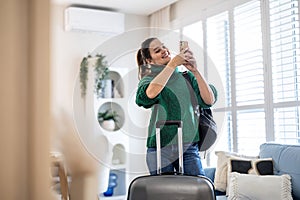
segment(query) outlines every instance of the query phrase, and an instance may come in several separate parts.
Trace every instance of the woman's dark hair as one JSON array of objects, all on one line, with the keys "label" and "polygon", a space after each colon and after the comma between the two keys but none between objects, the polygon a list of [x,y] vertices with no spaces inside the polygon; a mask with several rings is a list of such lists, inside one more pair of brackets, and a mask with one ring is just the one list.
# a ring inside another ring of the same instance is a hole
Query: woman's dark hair
[{"label": "woman's dark hair", "polygon": [[151,42],[158,38],[148,38],[141,44],[141,48],[138,50],[136,58],[137,59],[138,69],[138,73],[139,79],[143,78],[146,75],[150,73],[151,73],[151,71],[147,64],[147,59],[151,59],[150,51],[149,47]]}]

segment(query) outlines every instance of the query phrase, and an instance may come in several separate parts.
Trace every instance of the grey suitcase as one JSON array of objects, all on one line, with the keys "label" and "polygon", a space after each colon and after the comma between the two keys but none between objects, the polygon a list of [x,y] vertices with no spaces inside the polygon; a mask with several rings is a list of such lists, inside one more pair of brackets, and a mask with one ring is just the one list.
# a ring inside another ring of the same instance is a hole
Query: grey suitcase
[{"label": "grey suitcase", "polygon": [[[194,176],[184,175],[183,162],[183,156],[179,156],[183,154],[182,129],[182,121],[158,121],[156,124],[157,157],[157,169],[158,175],[148,175],[135,178],[131,183],[129,187],[128,192],[127,200],[216,200],[215,192],[213,183],[207,177],[201,176]],[[179,174],[161,174],[161,158],[160,135],[160,127],[163,125],[178,125],[178,138],[179,160]]]}]

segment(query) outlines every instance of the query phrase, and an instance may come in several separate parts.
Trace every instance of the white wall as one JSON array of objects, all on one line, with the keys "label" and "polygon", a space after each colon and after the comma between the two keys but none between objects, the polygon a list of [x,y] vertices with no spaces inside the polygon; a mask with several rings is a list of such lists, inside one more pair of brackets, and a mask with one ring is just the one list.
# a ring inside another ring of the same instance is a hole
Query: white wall
[{"label": "white wall", "polygon": [[[66,32],[64,29],[64,6],[56,5],[52,5],[51,20],[51,89],[52,97],[51,95],[52,111],[54,114],[58,114],[62,110],[72,115],[72,100],[74,85],[79,72],[80,63],[83,57],[86,56],[100,46],[106,41],[112,39],[108,36],[104,36],[98,33],[90,32]],[[147,26],[148,21],[146,16],[142,16],[126,15],[125,20],[125,28],[127,31],[133,28],[142,27]],[[110,44],[106,43],[105,45],[109,48]],[[123,43],[119,45],[122,47]]]},{"label": "white wall", "polygon": [[[127,82],[126,91],[128,96],[133,94],[138,82],[137,73],[137,68],[135,60],[135,55],[140,43],[148,34],[148,30],[143,28],[148,26],[148,18],[145,16],[129,15],[125,14],[125,33],[118,36],[103,36],[102,34],[93,32],[66,32],[64,29],[64,11],[65,7],[60,5],[52,5],[51,20],[51,104],[53,121],[54,125],[52,131],[52,149],[60,149],[62,147],[61,138],[68,138],[60,134],[73,133],[77,130],[73,123],[62,123],[73,121],[73,119],[64,119],[65,117],[72,118],[73,112],[73,92],[75,85],[75,81],[79,75],[80,63],[83,57],[91,53],[101,53],[106,56],[106,59],[111,67],[128,69],[128,73],[124,78]],[[127,108],[136,109],[133,101],[125,102],[130,100],[124,99],[124,110],[128,113],[126,117],[127,128],[126,132],[137,132],[137,129],[130,125],[136,115],[131,116],[132,111]],[[144,156],[138,160],[129,153],[128,158],[130,160],[129,167],[134,167],[134,171],[141,171],[145,172],[145,164],[140,162],[145,162]],[[144,151],[146,144],[140,141],[132,140],[129,145],[134,152]],[[75,140],[69,137],[68,141],[63,143],[66,153],[72,157],[75,145],[69,142]],[[142,131],[138,131],[146,133],[146,126]],[[142,163],[139,165],[130,165],[133,163]],[[57,126],[66,126],[57,128]]]},{"label": "white wall", "polygon": [[[92,52],[100,45],[110,37],[108,36],[104,36],[98,33],[86,32],[68,32],[64,31],[64,6],[52,5],[51,22],[51,52],[52,54],[51,59],[52,73],[51,71],[52,79],[52,96],[53,108],[54,112],[59,106],[71,112],[71,97],[73,92],[74,82],[78,74],[80,63],[83,57]],[[125,29],[128,30],[133,28],[147,26],[147,17],[143,16],[126,15],[125,22]]]}]

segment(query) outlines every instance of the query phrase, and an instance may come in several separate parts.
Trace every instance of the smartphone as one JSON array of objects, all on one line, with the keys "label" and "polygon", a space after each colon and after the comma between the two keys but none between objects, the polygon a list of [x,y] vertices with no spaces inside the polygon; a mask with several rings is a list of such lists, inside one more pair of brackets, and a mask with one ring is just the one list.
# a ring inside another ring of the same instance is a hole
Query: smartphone
[{"label": "smartphone", "polygon": [[188,41],[180,41],[180,45],[179,43],[180,49],[179,48],[180,52],[185,49],[188,48]]}]

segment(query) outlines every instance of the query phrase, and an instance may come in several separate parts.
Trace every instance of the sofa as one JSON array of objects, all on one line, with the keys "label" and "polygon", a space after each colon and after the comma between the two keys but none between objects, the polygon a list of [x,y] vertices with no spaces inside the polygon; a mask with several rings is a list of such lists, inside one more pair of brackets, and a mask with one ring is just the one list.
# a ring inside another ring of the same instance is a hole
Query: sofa
[{"label": "sofa", "polygon": [[[258,157],[260,159],[271,159],[273,171],[274,175],[267,177],[274,178],[283,177],[287,175],[290,184],[289,186],[290,190],[286,192],[288,192],[290,196],[288,199],[300,200],[300,145],[293,145],[273,143],[264,143],[260,145],[260,151]],[[278,189],[275,189],[271,187],[266,187],[266,185],[272,185],[272,182],[267,182],[270,184],[264,184],[267,189],[263,188],[260,188],[254,192],[255,191],[251,191],[251,187],[252,187],[250,182],[244,181],[247,184],[249,184],[246,189],[246,191],[250,191],[254,193],[257,191],[262,193],[266,193],[267,190],[269,194],[276,193]],[[205,168],[206,176],[214,182],[216,177],[216,171],[217,167],[215,168]],[[221,191],[216,190],[217,200],[223,200],[228,199],[228,187],[226,191],[219,192]],[[254,176],[255,178],[250,179],[253,185],[259,184],[260,178],[261,176]],[[231,198],[234,199],[244,199],[242,198]],[[231,180],[232,182],[232,176],[230,180],[228,177],[228,181]],[[270,196],[266,199],[272,199]],[[243,176],[247,176],[244,173]],[[282,197],[277,199],[283,199]],[[252,175],[247,174],[248,176]],[[287,199],[286,196],[284,199]]]}]

